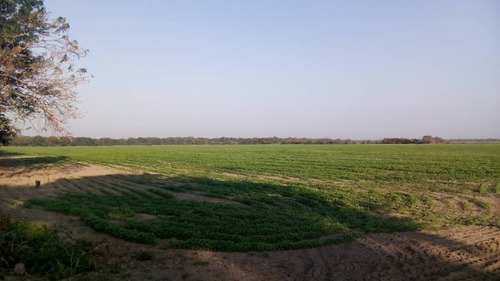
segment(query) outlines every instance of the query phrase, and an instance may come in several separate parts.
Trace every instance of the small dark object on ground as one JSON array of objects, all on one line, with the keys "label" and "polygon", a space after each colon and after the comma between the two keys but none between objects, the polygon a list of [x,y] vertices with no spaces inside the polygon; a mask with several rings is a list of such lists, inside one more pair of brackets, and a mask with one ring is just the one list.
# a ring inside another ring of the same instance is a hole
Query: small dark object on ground
[{"label": "small dark object on ground", "polygon": [[151,252],[147,251],[142,251],[138,252],[133,256],[136,260],[143,261],[152,260],[153,258],[153,254]]}]

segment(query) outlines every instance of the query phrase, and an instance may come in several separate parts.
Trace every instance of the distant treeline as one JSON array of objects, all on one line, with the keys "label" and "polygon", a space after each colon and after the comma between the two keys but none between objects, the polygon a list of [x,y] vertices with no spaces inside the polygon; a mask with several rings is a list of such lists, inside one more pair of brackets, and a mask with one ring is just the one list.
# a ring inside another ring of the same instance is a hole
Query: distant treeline
[{"label": "distant treeline", "polygon": [[120,145],[210,145],[255,144],[352,144],[361,142],[350,140],[333,139],[323,138],[319,139],[303,138],[280,138],[276,137],[258,138],[237,138],[227,137],[213,138],[191,137],[169,137],[163,138],[149,137],[129,138],[125,139],[99,138],[98,139],[85,137],[66,137],[18,136],[12,139],[10,145],[17,146],[97,146]]},{"label": "distant treeline", "polygon": [[383,144],[438,144],[445,143],[447,142],[443,139],[439,137],[427,136],[425,136],[421,139],[417,139],[397,138],[385,138],[380,142]]},{"label": "distant treeline", "polygon": [[316,139],[310,138],[281,138],[277,137],[257,138],[236,138],[228,137],[212,138],[190,137],[169,137],[165,138],[145,137],[121,139],[103,138],[73,137],[62,137],[22,136],[18,136],[12,139],[11,145],[18,146],[98,146],[121,145],[217,145],[252,144],[364,144],[368,143],[375,144],[434,144],[468,142],[498,142],[498,139],[478,140],[445,140],[439,137],[425,136],[421,139],[395,138],[385,138],[381,140],[362,140],[340,139],[320,138]]}]

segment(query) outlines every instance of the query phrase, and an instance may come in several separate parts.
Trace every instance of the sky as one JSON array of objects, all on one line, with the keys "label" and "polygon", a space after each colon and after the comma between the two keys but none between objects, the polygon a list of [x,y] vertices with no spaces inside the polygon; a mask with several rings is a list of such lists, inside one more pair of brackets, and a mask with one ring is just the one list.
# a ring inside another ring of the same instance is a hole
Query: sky
[{"label": "sky", "polygon": [[389,137],[420,138],[426,134],[448,138],[500,138],[500,1],[460,1],[387,1],[288,1],[282,0],[212,1],[44,0],[51,17],[64,16],[71,25],[70,36],[91,52],[79,62],[94,76],[89,83],[78,87],[81,102],[78,107],[86,116],[68,123],[73,136],[125,138],[130,137],[171,137],[184,136],[207,137],[290,137],[370,139]]}]

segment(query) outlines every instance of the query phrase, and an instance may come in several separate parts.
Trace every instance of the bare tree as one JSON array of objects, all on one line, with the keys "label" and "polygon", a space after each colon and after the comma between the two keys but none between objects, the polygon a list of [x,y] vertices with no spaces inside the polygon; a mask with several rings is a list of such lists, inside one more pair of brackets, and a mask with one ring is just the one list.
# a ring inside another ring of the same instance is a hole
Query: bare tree
[{"label": "bare tree", "polygon": [[0,0],[0,112],[5,118],[29,121],[40,119],[45,120],[39,129],[43,130],[52,129],[58,133],[66,133],[65,120],[79,117],[79,113],[76,107],[78,96],[75,87],[88,79],[87,71],[83,68],[77,68],[74,63],[82,57],[86,56],[87,50],[80,48],[77,42],[68,38],[69,25],[64,18],[59,17],[54,20],[49,19],[42,0]]}]

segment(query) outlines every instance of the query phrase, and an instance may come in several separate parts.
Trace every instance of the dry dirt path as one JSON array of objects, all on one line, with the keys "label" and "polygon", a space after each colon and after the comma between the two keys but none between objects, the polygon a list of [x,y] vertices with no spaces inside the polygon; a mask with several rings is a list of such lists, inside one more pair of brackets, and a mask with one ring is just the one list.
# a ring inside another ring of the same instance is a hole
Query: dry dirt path
[{"label": "dry dirt path", "polygon": [[[500,228],[493,226],[469,226],[434,232],[429,231],[386,234],[370,234],[349,243],[310,249],[286,251],[233,253],[168,249],[162,241],[157,246],[147,246],[127,242],[95,232],[77,218],[45,211],[38,208],[28,209],[20,207],[19,203],[26,198],[41,197],[69,192],[100,192],[98,185],[109,186],[116,182],[114,193],[126,192],[128,188],[146,189],[150,187],[134,182],[127,183],[120,175],[132,173],[121,169],[63,161],[46,164],[27,165],[17,157],[6,158],[0,159],[0,211],[7,212],[15,217],[58,226],[63,236],[73,239],[83,238],[96,244],[94,251],[112,271],[87,274],[76,279],[84,280],[298,280],[500,280]],[[140,261],[133,257],[143,250],[152,254],[152,260]],[[210,200],[201,196],[188,196],[176,193],[179,199],[196,200]],[[40,188],[34,188],[35,179],[43,183]],[[101,178],[101,182],[94,179]]]}]

